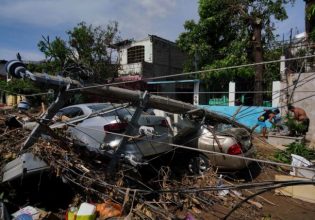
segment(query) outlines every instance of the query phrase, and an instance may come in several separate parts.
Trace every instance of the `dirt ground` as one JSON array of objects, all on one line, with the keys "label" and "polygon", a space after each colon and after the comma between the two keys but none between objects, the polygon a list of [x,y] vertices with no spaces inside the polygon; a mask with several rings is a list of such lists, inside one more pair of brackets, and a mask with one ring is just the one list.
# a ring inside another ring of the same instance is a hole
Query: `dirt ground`
[{"label": "dirt ground", "polygon": [[[242,219],[285,220],[311,220],[315,218],[315,204],[311,203],[285,196],[281,195],[276,195],[274,191],[270,191],[259,195],[261,196],[256,196],[253,200],[258,202],[263,205],[262,209],[258,209],[257,207],[248,204],[244,204],[245,209],[241,209],[230,216],[228,219]],[[275,175],[278,174],[288,175],[289,171],[288,169],[282,167],[282,168],[270,165],[261,165],[262,169],[260,173],[253,181],[254,182],[272,180],[274,180]],[[275,152],[276,148],[259,138],[254,140],[254,144],[257,149],[257,154],[258,158],[268,160],[272,160]],[[222,219],[229,212],[232,207],[228,207],[224,205],[216,204],[212,206],[209,206],[209,210],[198,217],[201,219]],[[250,191],[254,193],[256,191]],[[269,204],[271,203],[275,205]],[[264,201],[267,200],[268,202]]]},{"label": "dirt ground", "polygon": [[[261,195],[261,196],[267,199],[277,205],[271,205],[265,202],[258,199],[257,200],[263,202],[262,214],[265,218],[263,219],[280,219],[285,220],[292,219],[301,219],[310,220],[315,218],[315,204],[292,198],[280,195],[277,195],[273,192],[267,192]],[[261,174],[255,180],[274,180],[274,176],[277,174],[288,174],[288,170],[283,169],[279,171],[279,168],[272,166],[268,165],[263,167]],[[259,140],[257,140],[254,142],[257,148],[259,158],[271,159],[276,149],[272,146]]]},{"label": "dirt ground", "polygon": [[[247,203],[243,204],[241,208],[231,215],[228,219],[262,219],[266,220],[271,219],[291,220],[300,219],[315,219],[315,204],[310,203],[280,195],[275,195],[274,191],[270,191],[253,198],[253,201],[259,202],[263,207],[260,209],[254,205]],[[186,214],[190,212],[195,219],[222,219],[241,199],[229,196],[224,197],[217,197],[210,201],[208,206],[204,206],[197,208],[194,206],[179,210],[180,209],[175,210],[173,214],[179,219],[185,219]],[[9,136],[11,140],[6,140],[2,134],[4,130],[3,123],[5,117],[9,112],[0,112],[0,135],[1,139],[0,146],[0,152],[5,152],[9,158],[1,158],[4,159],[9,159],[15,156],[7,153],[10,151],[7,147],[12,148],[16,147],[19,142],[23,141],[23,135],[26,136],[21,132],[13,136]],[[261,172],[252,180],[255,182],[273,180],[276,174],[286,174],[290,173],[288,169],[276,167],[271,165],[261,165]],[[272,160],[276,149],[263,141],[255,138],[254,143],[257,149],[257,157],[266,160]],[[236,184],[243,181],[238,179],[239,180],[228,179],[229,183]],[[251,193],[256,193],[253,190],[246,195],[247,197]]]}]

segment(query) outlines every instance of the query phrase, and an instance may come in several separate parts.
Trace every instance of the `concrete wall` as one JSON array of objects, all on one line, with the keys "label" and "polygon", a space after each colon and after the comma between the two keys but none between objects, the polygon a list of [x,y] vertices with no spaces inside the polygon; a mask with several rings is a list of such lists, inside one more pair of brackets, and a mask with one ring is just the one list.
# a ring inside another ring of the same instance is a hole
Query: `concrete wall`
[{"label": "concrete wall", "polygon": [[[303,108],[310,119],[310,124],[309,131],[306,136],[307,139],[314,143],[315,143],[315,95],[313,91],[315,90],[315,79],[311,80],[310,81],[303,84],[303,79],[307,77],[309,78],[304,81],[306,81],[314,77],[315,77],[315,73],[302,73],[299,80],[300,82],[302,82],[297,85],[302,85],[295,89],[295,90],[293,94],[293,98],[292,102],[294,106]],[[293,82],[297,79],[299,74],[295,73],[290,76]],[[312,96],[313,94],[313,97],[309,97]]]},{"label": "concrete wall", "polygon": [[153,55],[154,75],[157,76],[167,75],[181,73],[183,69],[183,66],[186,60],[186,55],[181,51],[179,49],[176,45],[176,44],[167,40],[154,36],[152,39],[153,45]]}]

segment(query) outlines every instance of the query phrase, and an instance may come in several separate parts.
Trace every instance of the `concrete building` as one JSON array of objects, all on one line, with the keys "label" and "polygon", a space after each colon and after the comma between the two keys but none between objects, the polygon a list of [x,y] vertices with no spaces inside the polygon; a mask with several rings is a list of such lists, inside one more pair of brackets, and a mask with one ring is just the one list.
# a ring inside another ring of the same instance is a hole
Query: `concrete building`
[{"label": "concrete building", "polygon": [[181,73],[183,72],[183,66],[187,59],[187,55],[177,47],[175,43],[154,35],[149,35],[145,39],[137,41],[126,40],[113,45],[118,50],[120,66],[118,73],[119,78],[122,79],[135,80],[144,79],[146,83],[146,89],[153,93],[188,102],[197,104],[199,101],[199,97],[197,97],[199,90],[199,80],[194,79],[178,78],[180,77],[155,80],[150,80],[150,78],[155,77],[171,75]]},{"label": "concrete building", "polygon": [[140,75],[146,78],[174,74],[182,72],[183,68],[183,65],[186,60],[186,55],[181,51],[179,49],[174,42],[164,39],[154,35],[149,35],[144,39],[139,41],[135,41],[127,40],[119,43],[115,45],[118,49],[119,57],[121,68],[118,72],[119,76],[134,75]]}]

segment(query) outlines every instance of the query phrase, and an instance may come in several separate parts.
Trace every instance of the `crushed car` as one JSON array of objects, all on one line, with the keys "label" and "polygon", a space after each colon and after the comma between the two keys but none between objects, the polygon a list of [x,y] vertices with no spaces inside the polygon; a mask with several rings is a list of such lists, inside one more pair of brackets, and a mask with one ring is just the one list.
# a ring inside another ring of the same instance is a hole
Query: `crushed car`
[{"label": "crushed car", "polygon": [[[110,97],[116,96],[116,100],[132,102],[131,106],[122,104],[117,105],[107,104],[84,104],[66,107],[60,110],[61,106],[66,102],[68,95],[67,89],[71,87],[81,87],[80,82],[60,77],[47,76],[39,73],[34,74],[25,69],[24,65],[18,61],[11,61],[7,66],[7,71],[13,76],[19,78],[28,78],[38,83],[46,82],[53,86],[59,85],[60,90],[57,99],[48,109],[46,114],[40,119],[41,123],[35,125],[30,136],[26,141],[23,149],[30,147],[39,135],[45,131],[46,123],[52,119],[55,123],[49,125],[51,129],[66,126],[69,134],[76,144],[84,146],[90,150],[110,157],[114,161],[121,161],[126,162],[134,167],[144,165],[159,155],[177,152],[184,157],[189,170],[193,173],[201,173],[212,165],[221,168],[235,170],[245,168],[250,162],[241,158],[233,158],[215,153],[215,152],[249,157],[255,157],[255,150],[251,143],[251,135],[242,125],[230,119],[211,112],[201,110],[192,105],[163,97],[150,95],[146,92],[132,91],[115,87],[102,87],[87,91],[99,94],[106,94]],[[184,114],[178,124],[169,124],[166,118],[149,114],[144,111],[148,107],[152,108],[156,107],[169,112]],[[177,127],[178,133],[174,135],[170,126]],[[191,147],[189,151],[176,146],[181,145]],[[221,128],[224,122],[235,126]],[[198,150],[208,151],[205,155]]]},{"label": "crushed car", "polygon": [[[77,144],[85,146],[91,151],[110,156],[117,150],[123,138],[127,128],[135,112],[135,108],[124,105],[118,105],[107,103],[88,103],[69,106],[64,108],[57,112],[55,119],[57,122],[49,127],[56,128],[66,125],[69,127],[67,131]],[[144,111],[141,114],[137,122],[131,126],[132,134],[139,138],[132,140],[126,141],[124,145],[119,148],[119,150],[125,159],[134,164],[143,162],[144,158],[152,156],[171,150],[173,147],[166,143],[172,143],[173,134],[165,117],[152,115]],[[58,118],[61,120],[59,123]]]},{"label": "crushed car", "polygon": [[[134,138],[129,138],[121,145],[128,126],[136,109],[126,104],[98,103],[87,103],[69,106],[59,110],[53,119],[54,123],[49,126],[53,129],[67,127],[67,133],[75,142],[77,146],[84,146],[90,151],[112,158],[115,153],[119,154],[121,161],[135,167],[148,164],[147,161],[159,155],[176,152],[183,159],[186,170],[193,174],[201,174],[210,168],[210,166],[214,166],[224,170],[240,170],[248,167],[251,161],[238,158],[233,158],[213,153],[203,153],[196,151],[187,150],[174,147],[172,144],[182,145],[197,149],[208,151],[248,157],[254,157],[256,152],[256,148],[252,145],[250,132],[243,128],[237,128],[227,124],[220,123],[214,124],[201,118],[194,118],[191,114],[183,115],[177,124],[169,123],[166,117],[156,116],[143,111],[136,124],[131,125],[132,133]],[[178,128],[178,133],[174,136],[172,127]]]},{"label": "crushed car", "polygon": [[[180,144],[194,148],[209,151],[219,152],[232,155],[239,155],[247,157],[255,157],[256,150],[252,145],[250,133],[243,128],[236,128],[229,125],[220,123],[213,125],[207,122],[197,120],[187,117],[183,117],[177,126],[179,132],[174,136],[166,117],[151,115],[143,112],[138,121],[138,126],[133,128],[135,134],[140,136],[137,140],[128,141],[119,149],[121,154],[134,165],[138,163],[143,164],[149,158],[172,150],[174,147],[168,143]],[[91,103],[68,106],[62,109],[56,114],[58,118],[66,117],[66,124],[70,125],[68,131],[74,139],[86,146],[89,150],[108,155],[112,155],[117,149],[122,139],[128,125],[135,111],[133,107],[120,106],[107,103]],[[251,162],[246,160],[208,153],[205,154],[188,152],[187,155],[191,156],[188,160],[187,167],[191,173],[201,173],[207,170],[210,165],[227,170],[239,170],[247,167]],[[50,127],[59,127],[58,123]],[[85,120],[78,120],[81,116]],[[95,113],[92,117],[87,117]],[[199,162],[199,166],[195,165]]]},{"label": "crushed car", "polygon": [[[255,157],[256,153],[256,148],[252,145],[251,134],[246,129],[232,126],[233,125],[205,120],[205,116],[192,117],[188,115],[184,116],[177,126],[179,130],[178,134],[174,138],[174,143],[202,150],[206,153],[195,151],[190,151],[184,150],[184,153],[189,155],[189,158],[185,157],[188,162],[188,168],[191,173],[201,174],[211,166],[213,166],[222,170],[231,171],[246,169],[253,162],[248,160],[239,158],[225,156],[225,155],[216,154],[216,152],[225,154],[241,156],[249,158]],[[202,112],[201,108],[198,112]],[[214,153],[207,153],[208,151],[212,152]]]}]

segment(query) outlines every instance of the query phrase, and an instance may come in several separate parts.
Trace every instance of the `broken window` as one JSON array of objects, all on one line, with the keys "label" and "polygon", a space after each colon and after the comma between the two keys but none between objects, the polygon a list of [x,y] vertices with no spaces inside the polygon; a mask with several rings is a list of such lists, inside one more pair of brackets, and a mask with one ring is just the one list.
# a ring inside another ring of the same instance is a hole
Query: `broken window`
[{"label": "broken window", "polygon": [[144,46],[135,46],[128,49],[128,64],[132,63],[136,63],[144,61]]},{"label": "broken window", "polygon": [[61,116],[63,115],[69,117],[67,118],[72,118],[83,115],[84,114],[82,110],[80,109],[82,108],[76,107],[71,107],[61,110],[57,113],[56,114],[56,115]]}]

